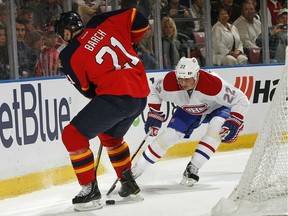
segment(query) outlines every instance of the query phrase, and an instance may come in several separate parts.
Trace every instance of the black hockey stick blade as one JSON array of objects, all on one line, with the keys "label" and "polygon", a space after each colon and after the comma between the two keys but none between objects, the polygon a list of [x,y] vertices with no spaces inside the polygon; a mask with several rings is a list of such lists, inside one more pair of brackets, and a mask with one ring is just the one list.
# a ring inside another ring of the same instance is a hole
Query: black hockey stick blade
[{"label": "black hockey stick blade", "polygon": [[107,196],[111,194],[111,192],[115,189],[117,184],[119,180],[119,178],[117,178],[112,185],[106,194]]}]

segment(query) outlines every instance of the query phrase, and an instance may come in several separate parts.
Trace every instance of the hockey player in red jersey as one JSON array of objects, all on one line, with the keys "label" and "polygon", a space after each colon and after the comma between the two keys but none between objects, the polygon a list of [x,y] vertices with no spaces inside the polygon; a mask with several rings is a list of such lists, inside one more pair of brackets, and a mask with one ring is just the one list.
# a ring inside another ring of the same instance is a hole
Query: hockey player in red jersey
[{"label": "hockey player in red jersey", "polygon": [[131,162],[128,144],[122,139],[135,119],[141,114],[147,103],[147,97],[150,91],[145,70],[133,47],[141,39],[148,27],[148,21],[144,15],[134,8],[124,10],[119,10],[98,15],[91,18],[84,29],[80,15],[71,11],[60,14],[55,23],[55,32],[63,38],[68,44],[60,53],[60,58],[62,66],[62,71],[79,92],[91,100],[72,120],[64,129],[62,133],[62,140],[69,154],[75,172],[82,189],[72,202],[76,210],[98,209],[102,207],[99,202],[101,197],[94,168],[94,158],[93,153],[90,149],[89,140],[98,136],[102,144],[107,150],[111,162],[122,185],[118,193],[122,198],[133,194],[137,194],[140,190],[131,173]]},{"label": "hockey player in red jersey", "polygon": [[209,124],[206,133],[199,142],[196,149],[183,174],[182,185],[191,186],[199,180],[198,171],[210,158],[217,149],[221,141],[228,143],[236,141],[239,133],[243,128],[243,118],[249,106],[249,101],[244,93],[218,76],[217,74],[200,69],[196,58],[188,58],[182,57],[178,63],[175,71],[168,72],[164,77],[153,84],[148,99],[149,110],[147,120],[145,124],[145,131],[153,130],[152,135],[156,136],[165,116],[160,110],[162,101],[169,101],[178,106],[165,130],[160,134],[156,138],[143,153],[142,156],[132,169],[133,175],[136,178],[142,174],[149,166],[157,161],[166,153],[167,149],[178,143],[183,138],[189,138],[193,131],[202,124]]}]

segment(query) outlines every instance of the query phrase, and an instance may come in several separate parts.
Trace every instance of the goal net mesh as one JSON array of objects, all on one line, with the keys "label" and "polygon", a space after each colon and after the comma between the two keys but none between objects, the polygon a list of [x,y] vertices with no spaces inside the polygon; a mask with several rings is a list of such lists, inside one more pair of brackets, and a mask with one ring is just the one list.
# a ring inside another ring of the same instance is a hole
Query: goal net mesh
[{"label": "goal net mesh", "polygon": [[222,198],[212,210],[212,215],[215,216],[254,215],[288,215],[288,129],[288,65],[286,61],[285,70],[279,82],[273,98],[267,115],[261,130],[258,136],[255,144],[240,181],[231,194],[227,199]]}]

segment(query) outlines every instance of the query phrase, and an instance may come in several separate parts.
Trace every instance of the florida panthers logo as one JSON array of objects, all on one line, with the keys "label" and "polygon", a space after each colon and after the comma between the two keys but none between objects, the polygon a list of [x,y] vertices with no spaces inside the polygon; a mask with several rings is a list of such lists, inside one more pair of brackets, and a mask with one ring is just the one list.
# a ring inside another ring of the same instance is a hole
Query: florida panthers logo
[{"label": "florida panthers logo", "polygon": [[197,115],[204,113],[208,108],[207,104],[203,104],[194,106],[193,105],[189,106],[182,106],[182,109],[189,113],[190,114],[199,114]]}]

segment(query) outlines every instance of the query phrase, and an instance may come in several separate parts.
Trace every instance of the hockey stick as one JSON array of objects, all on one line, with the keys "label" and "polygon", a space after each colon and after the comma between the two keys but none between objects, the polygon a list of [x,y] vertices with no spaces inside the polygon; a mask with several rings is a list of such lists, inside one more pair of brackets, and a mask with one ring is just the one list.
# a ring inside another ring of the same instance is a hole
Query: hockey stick
[{"label": "hockey stick", "polygon": [[[151,131],[149,131],[145,136],[141,143],[135,152],[132,156],[131,161],[133,160],[140,150],[150,135],[151,133]],[[112,185],[106,194],[108,196],[116,187],[117,182],[118,184],[119,179],[120,178],[117,178]]]},{"label": "hockey stick", "polygon": [[95,163],[95,168],[94,166],[95,171],[95,175],[97,176],[97,172],[100,161],[101,156],[103,147],[103,146],[100,142],[99,148],[97,154],[96,160]]}]

